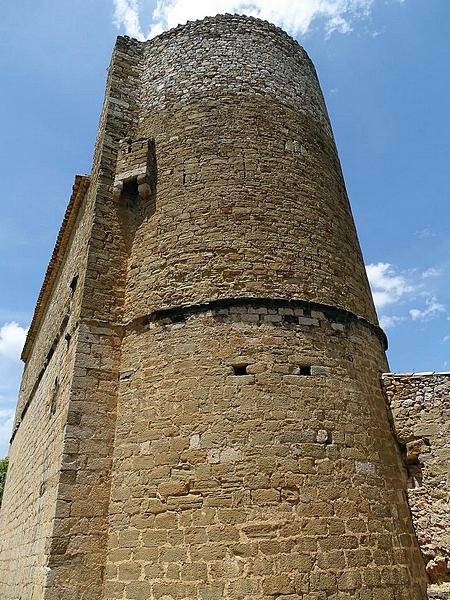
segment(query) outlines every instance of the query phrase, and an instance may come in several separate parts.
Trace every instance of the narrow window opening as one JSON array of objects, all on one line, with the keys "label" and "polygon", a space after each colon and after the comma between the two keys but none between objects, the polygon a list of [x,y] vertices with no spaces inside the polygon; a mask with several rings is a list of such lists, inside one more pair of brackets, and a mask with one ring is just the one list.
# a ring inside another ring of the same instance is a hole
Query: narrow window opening
[{"label": "narrow window opening", "polygon": [[74,276],[70,284],[70,288],[72,292],[72,294],[74,294],[76,290],[78,282],[78,275]]},{"label": "narrow window opening", "polygon": [[303,316],[306,317],[311,317],[311,309],[309,308],[304,308],[303,311]]},{"label": "narrow window opening", "polygon": [[139,194],[137,178],[136,177],[124,182],[123,189],[123,196],[131,200],[135,201],[139,198]]},{"label": "narrow window opening", "polygon": [[52,346],[47,355],[46,360],[47,365],[51,360],[55,352],[57,344],[57,341],[55,341]]},{"label": "narrow window opening", "polygon": [[58,378],[56,378],[53,389],[52,394],[50,406],[50,415],[52,416],[55,414],[57,406],[57,402],[59,391],[60,384]]},{"label": "narrow window opening", "polygon": [[407,464],[407,477],[408,475],[407,484],[407,489],[416,489],[422,487],[423,482],[422,465],[418,460],[416,463]]},{"label": "narrow window opening", "polygon": [[310,376],[312,375],[311,370],[311,366],[301,366],[298,371],[298,375],[303,376]]},{"label": "narrow window opening", "polygon": [[235,377],[236,376],[240,376],[247,375],[247,366],[249,365],[234,365],[233,368]]},{"label": "narrow window opening", "polygon": [[61,323],[60,327],[59,334],[62,335],[66,328],[69,322],[69,315],[65,315],[63,320]]}]

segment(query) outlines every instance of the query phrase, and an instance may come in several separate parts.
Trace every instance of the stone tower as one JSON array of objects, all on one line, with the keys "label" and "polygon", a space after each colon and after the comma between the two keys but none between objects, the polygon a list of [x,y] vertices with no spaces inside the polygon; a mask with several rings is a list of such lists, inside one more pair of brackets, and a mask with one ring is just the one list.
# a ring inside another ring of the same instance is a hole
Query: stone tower
[{"label": "stone tower", "polygon": [[145,43],[119,37],[112,58],[91,175],[77,180],[41,292],[23,353],[25,367],[11,448],[11,463],[0,520],[0,597],[4,600],[220,600],[257,599],[266,600],[417,600],[426,598],[425,575],[405,493],[406,481],[380,383],[380,372],[386,370],[386,339],[377,322],[328,117],[314,68],[304,50],[279,28],[252,18],[226,15],[181,26]]}]

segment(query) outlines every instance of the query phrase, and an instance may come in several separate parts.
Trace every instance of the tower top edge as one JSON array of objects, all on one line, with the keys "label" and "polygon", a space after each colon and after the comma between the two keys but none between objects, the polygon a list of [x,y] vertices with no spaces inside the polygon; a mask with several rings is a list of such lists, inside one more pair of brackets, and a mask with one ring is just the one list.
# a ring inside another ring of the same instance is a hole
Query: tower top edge
[{"label": "tower top edge", "polygon": [[144,46],[150,46],[170,40],[172,38],[190,33],[195,34],[210,29],[222,24],[248,25],[250,30],[264,32],[268,34],[275,34],[299,49],[304,50],[297,40],[280,27],[266,20],[251,16],[238,14],[225,13],[206,17],[180,24],[163,32],[152,38],[145,40],[141,40],[128,36],[119,35],[116,42],[118,45],[122,41]]}]

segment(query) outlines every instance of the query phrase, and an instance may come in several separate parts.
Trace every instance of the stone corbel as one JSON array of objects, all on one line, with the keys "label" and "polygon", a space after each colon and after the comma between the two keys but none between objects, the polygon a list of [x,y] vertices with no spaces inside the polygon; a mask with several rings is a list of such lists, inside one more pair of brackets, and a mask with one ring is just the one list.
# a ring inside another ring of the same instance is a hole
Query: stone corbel
[{"label": "stone corbel", "polygon": [[151,190],[150,179],[148,173],[143,173],[139,174],[133,173],[135,174],[120,174],[116,176],[113,187],[113,198],[118,201],[122,194],[124,188],[124,184],[129,182],[136,181],[137,185],[139,198],[142,200],[148,199],[151,195]]},{"label": "stone corbel", "polygon": [[113,186],[113,198],[118,201],[126,190],[130,188],[136,190],[136,185],[139,198],[143,200],[150,198],[155,187],[156,183],[156,171],[154,139],[147,139],[131,140],[129,137],[119,142],[117,165],[117,170]]},{"label": "stone corbel", "polygon": [[120,200],[121,195],[123,190],[123,181],[121,180],[115,180],[113,188],[113,199],[117,201]]},{"label": "stone corbel", "polygon": [[139,196],[142,200],[147,199],[150,197],[151,193],[151,187],[149,182],[149,178],[147,174],[142,174],[137,176],[138,192]]}]

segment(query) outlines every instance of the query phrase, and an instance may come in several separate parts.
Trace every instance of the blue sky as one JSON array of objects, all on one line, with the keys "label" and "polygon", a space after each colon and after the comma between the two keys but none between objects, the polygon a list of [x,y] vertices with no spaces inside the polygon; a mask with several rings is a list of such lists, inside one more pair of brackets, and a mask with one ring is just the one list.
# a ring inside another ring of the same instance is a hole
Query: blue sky
[{"label": "blue sky", "polygon": [[21,371],[19,355],[43,277],[70,193],[74,175],[89,172],[111,49],[118,31],[143,38],[182,21],[220,12],[249,12],[279,23],[298,39],[315,62],[329,109],[352,206],[379,313],[390,340],[389,360],[392,371],[450,370],[450,183],[449,179],[450,139],[449,109],[450,103],[450,2],[446,0],[318,0],[195,0],[160,0],[157,7],[151,0],[39,0],[21,0],[3,4],[0,25],[0,67],[3,92],[0,96],[2,123],[2,167],[0,203],[0,455],[5,455]]}]

